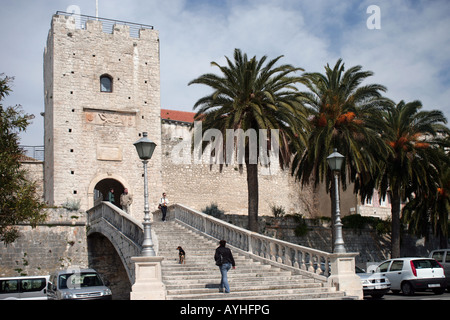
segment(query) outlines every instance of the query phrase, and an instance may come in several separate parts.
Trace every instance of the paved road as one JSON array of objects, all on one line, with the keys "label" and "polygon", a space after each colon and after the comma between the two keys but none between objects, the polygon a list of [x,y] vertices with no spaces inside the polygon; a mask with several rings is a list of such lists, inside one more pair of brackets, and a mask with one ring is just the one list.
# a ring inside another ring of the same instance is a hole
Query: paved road
[{"label": "paved road", "polygon": [[[434,293],[430,292],[420,292],[416,293],[412,296],[406,296],[402,294],[397,294],[389,293],[382,297],[381,301],[386,300],[426,300],[433,301],[446,300],[450,300],[450,294],[447,290],[444,294],[440,295],[435,295]],[[370,296],[369,298],[365,298],[370,301]]]}]

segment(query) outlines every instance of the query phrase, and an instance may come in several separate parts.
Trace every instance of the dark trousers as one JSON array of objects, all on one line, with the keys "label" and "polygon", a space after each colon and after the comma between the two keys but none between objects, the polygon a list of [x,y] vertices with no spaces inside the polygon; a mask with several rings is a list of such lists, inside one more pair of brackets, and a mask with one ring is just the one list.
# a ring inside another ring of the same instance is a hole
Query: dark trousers
[{"label": "dark trousers", "polygon": [[166,221],[167,207],[168,206],[161,206],[162,217],[162,221]]}]

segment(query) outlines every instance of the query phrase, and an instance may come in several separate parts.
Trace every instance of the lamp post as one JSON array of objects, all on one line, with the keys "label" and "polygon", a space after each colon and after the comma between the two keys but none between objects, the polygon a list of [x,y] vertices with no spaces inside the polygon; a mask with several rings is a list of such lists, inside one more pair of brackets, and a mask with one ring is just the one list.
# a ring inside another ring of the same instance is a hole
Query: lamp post
[{"label": "lamp post", "polygon": [[342,235],[342,224],[340,216],[339,191],[339,184],[338,177],[345,157],[336,151],[338,150],[336,148],[333,153],[327,157],[327,162],[334,175],[335,191],[335,240],[333,253],[345,253],[346,251],[344,245],[344,241]]},{"label": "lamp post", "polygon": [[157,256],[153,248],[153,243],[151,235],[151,226],[149,210],[148,197],[148,189],[147,166],[148,160],[150,160],[154,151],[156,147],[156,143],[147,138],[147,132],[143,132],[143,137],[133,144],[135,146],[140,159],[142,160],[144,169],[144,220],[143,224],[144,228],[144,240],[142,246],[141,256]]}]

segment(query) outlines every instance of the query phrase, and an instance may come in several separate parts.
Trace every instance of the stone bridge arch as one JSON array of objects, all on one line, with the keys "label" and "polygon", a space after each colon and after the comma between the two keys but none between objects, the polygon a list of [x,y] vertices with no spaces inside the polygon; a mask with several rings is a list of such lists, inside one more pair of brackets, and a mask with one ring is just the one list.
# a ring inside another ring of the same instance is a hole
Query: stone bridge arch
[{"label": "stone bridge arch", "polygon": [[[122,268],[119,267],[117,272],[123,272],[124,279],[116,279],[120,282],[116,285],[121,288],[131,288],[135,281],[135,271],[134,262],[130,259],[140,255],[142,248],[143,236],[143,227],[141,223],[117,207],[108,202],[102,202],[88,210],[88,226],[87,231],[89,260],[93,267],[96,265],[102,268],[112,261],[117,264],[120,260]],[[103,273],[108,273],[106,269]],[[101,274],[102,270],[98,270]],[[127,281],[127,283],[122,282]]]},{"label": "stone bridge arch", "polygon": [[109,283],[109,287],[111,288],[114,300],[129,300],[130,298],[131,284],[127,273],[120,257],[111,241],[98,232],[94,232],[87,237],[88,259],[89,268],[90,267],[98,271]]}]

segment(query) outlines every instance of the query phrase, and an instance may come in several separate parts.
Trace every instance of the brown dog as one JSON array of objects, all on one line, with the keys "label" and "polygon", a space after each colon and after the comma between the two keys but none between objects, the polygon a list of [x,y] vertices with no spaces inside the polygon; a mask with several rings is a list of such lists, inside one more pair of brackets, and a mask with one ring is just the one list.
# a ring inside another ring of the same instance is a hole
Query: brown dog
[{"label": "brown dog", "polygon": [[185,264],[185,252],[180,245],[179,247],[178,245],[177,250],[179,250],[179,263],[181,264]]}]

